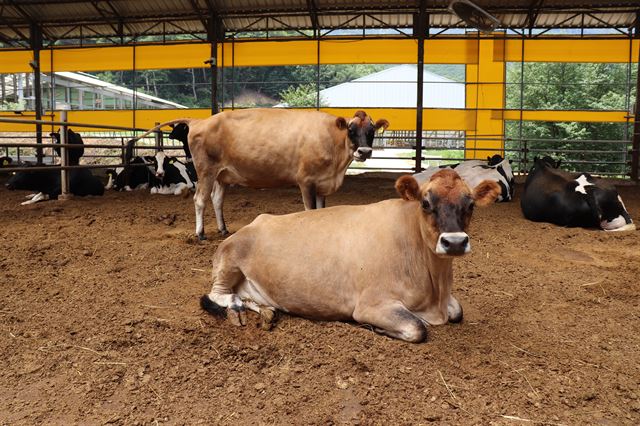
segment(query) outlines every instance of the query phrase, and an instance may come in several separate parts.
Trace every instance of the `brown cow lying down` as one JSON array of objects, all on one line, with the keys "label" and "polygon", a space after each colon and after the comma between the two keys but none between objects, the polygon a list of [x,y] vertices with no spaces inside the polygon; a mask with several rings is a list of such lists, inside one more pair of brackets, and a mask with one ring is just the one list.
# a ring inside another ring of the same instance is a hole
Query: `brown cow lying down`
[{"label": "brown cow lying down", "polygon": [[375,122],[363,111],[359,111],[349,120],[322,112],[258,108],[222,112],[205,119],[179,119],[156,126],[141,137],[163,126],[182,123],[188,124],[188,143],[198,177],[198,183],[194,199],[196,218],[196,233],[200,239],[206,239],[204,231],[204,212],[207,199],[211,197],[219,230],[223,236],[228,233],[223,215],[223,204],[226,187],[231,184],[246,186],[254,188],[269,188],[295,184],[300,188],[306,210],[324,207],[325,197],[334,193],[342,184],[346,170],[353,160],[364,161],[371,157],[375,131],[389,127],[388,120],[380,119]]},{"label": "brown cow lying down", "polygon": [[427,338],[427,326],[462,321],[462,307],[451,294],[453,257],[471,252],[467,231],[474,205],[483,206],[493,203],[500,193],[500,187],[493,181],[483,181],[472,192],[454,170],[444,169],[434,175],[420,187],[412,176],[403,176],[396,181],[396,188],[402,198],[367,205],[335,207],[280,216],[262,215],[220,244],[213,260],[213,286],[211,292],[201,298],[201,306],[211,313],[226,315],[236,325],[246,325],[245,307],[260,313],[263,319],[271,320],[276,310],[313,319],[328,320],[352,320],[373,326],[377,332],[410,342],[421,342]]}]

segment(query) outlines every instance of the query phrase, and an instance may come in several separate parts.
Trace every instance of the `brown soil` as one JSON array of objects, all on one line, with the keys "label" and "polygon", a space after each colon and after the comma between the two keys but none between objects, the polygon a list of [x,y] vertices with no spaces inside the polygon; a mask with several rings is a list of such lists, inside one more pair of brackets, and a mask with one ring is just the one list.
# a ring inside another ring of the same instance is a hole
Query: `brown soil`
[{"label": "brown soil", "polygon": [[[451,424],[526,424],[517,418],[548,424],[638,424],[640,420],[640,232],[617,234],[528,222],[521,217],[518,200],[476,211],[471,230],[473,253],[455,262],[455,293],[466,311],[463,324],[431,327],[428,343],[410,344],[384,337],[354,324],[312,321],[285,315],[271,333],[259,329],[257,315],[250,316],[249,325],[241,329],[201,312],[197,300],[209,290],[210,261],[220,238],[196,245],[191,238],[194,219],[191,199],[112,192],[101,198],[68,200],[20,207],[24,194],[0,188],[0,360],[0,424],[229,424],[412,424],[432,422]],[[296,188],[262,191],[234,187],[228,195],[225,209],[232,233],[262,212],[280,214],[303,209]],[[392,179],[349,177],[340,192],[329,199],[330,205],[368,203],[395,196]],[[640,222],[640,188],[628,185],[619,189],[635,221]],[[209,235],[215,230],[212,208],[207,211]]]}]

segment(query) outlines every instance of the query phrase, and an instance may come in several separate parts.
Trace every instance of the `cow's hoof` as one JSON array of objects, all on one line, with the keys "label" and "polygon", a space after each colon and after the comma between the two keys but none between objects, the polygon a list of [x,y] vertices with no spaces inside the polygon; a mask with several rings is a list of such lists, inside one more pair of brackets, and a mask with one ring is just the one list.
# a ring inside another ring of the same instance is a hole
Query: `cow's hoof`
[{"label": "cow's hoof", "polygon": [[464,316],[462,307],[463,306],[459,305],[459,309],[458,311],[454,313],[450,313],[449,320],[448,318],[449,323],[461,323],[463,320],[463,316]]},{"label": "cow's hoof", "polygon": [[261,325],[261,329],[265,331],[269,331],[273,329],[277,321],[277,312],[270,308],[260,308]]},{"label": "cow's hoof", "polygon": [[230,234],[229,233],[229,232],[226,228],[219,231],[219,232],[222,237],[224,237]]},{"label": "cow's hoof", "polygon": [[207,238],[205,234],[203,233],[198,233],[197,236],[199,241],[203,241],[208,239]]},{"label": "cow's hoof", "polygon": [[246,311],[244,307],[238,308],[234,306],[227,308],[227,317],[233,325],[238,326],[242,326],[246,325],[247,320]]}]

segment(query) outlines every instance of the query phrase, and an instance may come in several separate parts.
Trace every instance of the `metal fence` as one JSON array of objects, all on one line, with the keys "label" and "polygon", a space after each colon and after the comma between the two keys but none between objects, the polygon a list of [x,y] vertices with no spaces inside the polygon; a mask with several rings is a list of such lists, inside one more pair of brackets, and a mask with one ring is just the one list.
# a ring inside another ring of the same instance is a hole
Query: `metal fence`
[{"label": "metal fence", "polygon": [[[456,163],[475,157],[481,158],[489,151],[486,147],[487,141],[505,148],[499,150],[503,156],[511,160],[514,173],[525,174],[532,165],[535,157],[549,156],[562,159],[563,169],[625,179],[629,179],[632,140],[565,140],[470,137],[459,131],[445,132],[424,132],[420,158],[423,168]],[[62,171],[77,168],[103,169],[125,167],[125,143],[147,129],[124,128],[115,126],[95,125],[84,123],[68,123],[64,120],[60,122],[41,122],[47,125],[58,125],[63,129],[71,127],[80,128],[96,128],[97,132],[83,133],[85,153],[82,165],[71,166],[64,161],[65,150],[76,145],[50,143],[36,144],[30,141],[35,140],[35,133],[16,133],[12,135],[0,134],[0,154],[14,158],[18,164],[33,161],[38,157],[33,153],[38,149],[61,147],[61,155],[58,160],[52,149],[43,157],[45,166],[28,166],[4,167],[1,172],[50,169],[54,167]],[[365,163],[351,163],[350,172],[381,171],[415,173],[417,156],[415,131],[396,131],[377,136],[374,142],[374,156]],[[170,151],[177,157],[184,157],[183,147],[172,142],[164,144],[166,137],[163,131],[158,131],[136,142],[135,155],[153,155],[159,149]],[[36,123],[36,120],[25,120],[0,118],[0,122]],[[66,131],[60,131],[61,138],[65,135]],[[484,147],[475,148],[476,144]]]}]

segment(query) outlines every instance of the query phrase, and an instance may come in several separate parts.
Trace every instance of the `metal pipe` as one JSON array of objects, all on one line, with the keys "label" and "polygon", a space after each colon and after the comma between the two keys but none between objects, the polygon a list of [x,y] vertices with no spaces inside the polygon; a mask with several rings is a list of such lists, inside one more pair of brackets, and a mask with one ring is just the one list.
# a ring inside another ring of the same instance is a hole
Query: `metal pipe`
[{"label": "metal pipe", "polygon": [[[42,35],[40,27],[37,24],[33,23],[30,28],[31,34],[31,45],[33,53],[33,61],[29,64],[32,66],[34,75],[34,85],[33,89],[35,101],[35,114],[36,120],[42,120],[42,93],[40,67],[40,52],[42,44]],[[36,140],[38,144],[42,144],[42,124],[36,123]],[[37,147],[36,152],[37,160],[38,164],[42,164],[43,160],[43,154],[42,147]]]},{"label": "metal pipe", "polygon": [[[636,98],[634,120],[634,126],[632,142],[631,163],[631,174],[630,172],[631,179],[638,183],[639,181],[640,146],[640,47],[639,49],[638,68],[636,86]],[[636,26],[635,38],[640,38],[640,34],[638,34],[638,30],[640,30],[640,26]],[[640,21],[640,13],[637,16]]]},{"label": "metal pipe", "polygon": [[[68,129],[67,125],[62,125],[60,132],[60,142],[61,164],[63,168],[69,166],[68,157],[67,139]],[[61,179],[61,198],[64,199],[70,195],[69,177],[66,169],[62,168],[60,177]],[[63,110],[61,113],[61,121],[65,122],[67,118],[67,111]]]},{"label": "metal pipe", "polygon": [[421,0],[418,14],[414,16],[414,26],[418,43],[417,62],[417,93],[416,116],[416,136],[415,155],[416,159],[415,164],[415,172],[420,172],[423,170],[421,161],[422,153],[423,112],[424,80],[424,47],[426,28],[426,22],[428,18],[426,10],[426,0]]},{"label": "metal pipe", "polygon": [[37,119],[35,120],[25,120],[13,118],[0,118],[0,123],[8,123],[31,124],[58,125],[67,125],[70,127],[82,127],[104,129],[115,130],[138,131],[145,131],[149,129],[136,128],[134,127],[126,127],[106,125],[89,124],[81,123],[71,123],[69,122],[65,123],[61,121],[50,121]]}]

